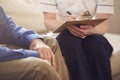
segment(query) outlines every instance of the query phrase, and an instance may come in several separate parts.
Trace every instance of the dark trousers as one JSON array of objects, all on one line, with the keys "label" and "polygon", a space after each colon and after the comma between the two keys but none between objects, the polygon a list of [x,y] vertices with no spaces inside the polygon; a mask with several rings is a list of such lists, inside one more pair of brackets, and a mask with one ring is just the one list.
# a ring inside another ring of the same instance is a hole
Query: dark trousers
[{"label": "dark trousers", "polygon": [[110,59],[111,54],[113,50],[111,46],[107,40],[101,35],[93,35],[87,36],[87,37],[83,39],[84,38],[79,38],[74,36],[67,30],[66,30],[62,32],[57,38],[59,44],[62,52],[62,54],[64,57],[70,74],[71,78],[71,80],[112,80],[111,74]]}]

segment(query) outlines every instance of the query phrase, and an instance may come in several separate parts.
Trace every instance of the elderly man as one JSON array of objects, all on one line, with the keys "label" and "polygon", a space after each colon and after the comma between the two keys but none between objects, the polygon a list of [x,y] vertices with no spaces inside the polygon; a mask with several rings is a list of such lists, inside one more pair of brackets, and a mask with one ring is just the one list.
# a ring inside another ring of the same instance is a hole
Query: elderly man
[{"label": "elderly man", "polygon": [[68,80],[68,76],[66,67],[59,48],[58,44],[53,39],[49,38],[50,39],[43,38],[32,30],[27,30],[23,28],[16,25],[9,16],[7,16],[1,6],[0,9],[0,44],[6,44],[18,46],[23,48],[19,49],[11,49],[7,47],[0,46],[0,79],[3,80]]}]

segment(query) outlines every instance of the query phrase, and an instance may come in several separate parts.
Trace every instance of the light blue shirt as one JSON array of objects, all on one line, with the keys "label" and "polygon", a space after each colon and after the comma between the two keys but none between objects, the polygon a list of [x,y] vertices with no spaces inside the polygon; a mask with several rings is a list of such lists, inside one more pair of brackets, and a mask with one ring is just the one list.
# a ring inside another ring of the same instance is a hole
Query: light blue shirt
[{"label": "light blue shirt", "polygon": [[0,47],[0,62],[5,61],[16,59],[18,59],[32,56],[33,57],[38,57],[38,55],[37,51],[27,50],[29,48],[30,44],[31,43],[33,39],[39,38],[42,39],[42,37],[33,31],[31,30],[27,30],[23,28],[16,25],[9,16],[8,17],[2,8],[1,6],[0,8],[0,44],[7,44],[14,45],[22,47],[22,49],[12,49],[5,47]]}]

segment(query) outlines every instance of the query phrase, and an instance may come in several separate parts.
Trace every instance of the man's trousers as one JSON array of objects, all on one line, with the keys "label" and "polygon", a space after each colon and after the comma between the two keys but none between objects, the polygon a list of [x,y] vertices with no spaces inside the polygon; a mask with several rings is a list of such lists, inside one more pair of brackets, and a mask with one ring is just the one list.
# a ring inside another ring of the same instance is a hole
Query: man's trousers
[{"label": "man's trousers", "polygon": [[55,55],[56,62],[57,66],[57,68],[55,71],[49,63],[48,61],[33,57],[31,57],[20,59],[13,60],[9,61],[1,62],[0,65],[0,80],[69,80],[68,73],[64,60],[61,54],[61,52],[59,48],[59,46],[56,40],[51,38],[45,38],[44,41],[47,45],[49,45]]}]

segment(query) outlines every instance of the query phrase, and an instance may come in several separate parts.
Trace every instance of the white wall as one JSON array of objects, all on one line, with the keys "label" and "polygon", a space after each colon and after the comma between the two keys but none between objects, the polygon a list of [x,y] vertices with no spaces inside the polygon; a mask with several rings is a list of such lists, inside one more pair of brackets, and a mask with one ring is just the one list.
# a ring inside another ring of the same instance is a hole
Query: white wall
[{"label": "white wall", "polygon": [[109,32],[118,33],[120,33],[120,0],[114,0],[114,13],[115,11],[114,15],[110,20],[110,27]]}]

